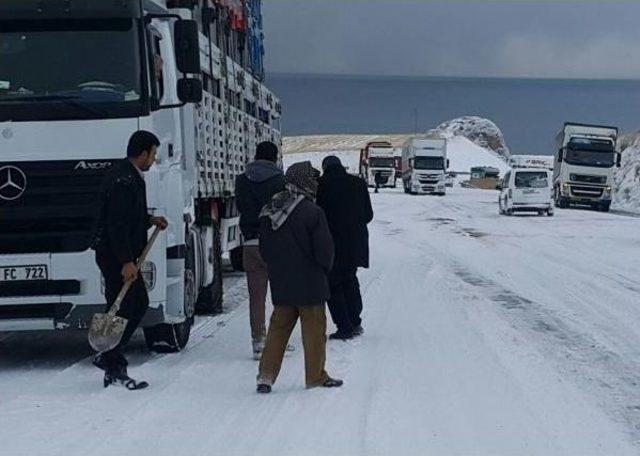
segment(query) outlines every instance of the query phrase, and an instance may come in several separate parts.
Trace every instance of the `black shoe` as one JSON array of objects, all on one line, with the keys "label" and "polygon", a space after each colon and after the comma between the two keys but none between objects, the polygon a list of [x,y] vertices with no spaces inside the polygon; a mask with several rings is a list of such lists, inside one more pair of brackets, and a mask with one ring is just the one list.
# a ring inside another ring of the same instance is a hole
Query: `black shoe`
[{"label": "black shoe", "polygon": [[257,387],[257,393],[263,394],[267,394],[271,393],[272,389],[271,385],[265,384],[258,384]]},{"label": "black shoe", "polygon": [[115,375],[112,373],[105,373],[103,383],[104,389],[111,385],[123,386],[129,390],[139,390],[147,388],[149,386],[148,382],[142,381],[137,381],[127,376],[123,376]]},{"label": "black shoe", "polygon": [[328,388],[335,388],[340,387],[345,383],[341,380],[337,379],[329,378],[322,385],[323,387]]},{"label": "black shoe", "polygon": [[354,329],[353,333],[355,337],[360,336],[364,334],[364,328],[360,325]]},{"label": "black shoe", "polygon": [[338,331],[328,336],[330,340],[342,340],[344,341],[352,339],[354,337],[354,333],[352,332],[348,332]]}]

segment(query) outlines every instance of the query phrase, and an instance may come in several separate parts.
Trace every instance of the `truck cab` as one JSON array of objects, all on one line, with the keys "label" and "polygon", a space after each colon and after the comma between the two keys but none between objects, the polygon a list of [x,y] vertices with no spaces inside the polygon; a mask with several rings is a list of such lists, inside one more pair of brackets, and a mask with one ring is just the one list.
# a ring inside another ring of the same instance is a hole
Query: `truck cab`
[{"label": "truck cab", "polygon": [[374,141],[367,144],[360,154],[360,175],[367,183],[369,187],[388,187],[395,188],[396,184],[395,179],[395,168],[394,149],[390,142],[384,141]]},{"label": "truck cab", "polygon": [[402,161],[403,167],[402,176],[404,189],[405,193],[418,194],[434,194],[444,196],[446,193],[446,174],[449,163],[447,156],[447,139],[415,138],[411,138],[404,144]]},{"label": "truck cab", "polygon": [[571,123],[566,123],[563,129],[557,136],[557,152],[554,167],[554,197],[557,207],[566,208],[573,204],[584,206],[603,211],[609,211],[611,205],[613,181],[616,166],[620,168],[621,156],[617,151],[617,141],[618,131],[616,127],[612,127]]},{"label": "truck cab", "polygon": [[114,0],[5,0],[0,3],[0,239],[0,331],[86,328],[95,312],[104,310],[104,290],[91,246],[99,192],[104,174],[126,155],[126,143],[133,132],[142,129],[155,133],[161,141],[157,162],[145,176],[149,211],[169,219],[169,229],[160,235],[142,269],[151,303],[143,322],[148,346],[180,351],[187,343],[196,310],[209,314],[222,310],[221,254],[242,245],[234,196],[235,177],[242,172],[257,143],[266,139],[281,144],[279,130],[280,102],[263,84],[260,63],[249,56],[262,57],[262,50],[239,46],[238,37],[259,33],[250,28],[259,23],[259,1],[253,2],[255,18],[231,5],[212,5],[211,1]]}]

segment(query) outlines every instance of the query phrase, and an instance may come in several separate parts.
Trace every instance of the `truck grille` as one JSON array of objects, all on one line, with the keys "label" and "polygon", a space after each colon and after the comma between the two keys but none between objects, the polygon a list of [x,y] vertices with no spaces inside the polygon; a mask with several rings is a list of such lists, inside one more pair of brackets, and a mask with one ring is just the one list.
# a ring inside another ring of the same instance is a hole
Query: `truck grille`
[{"label": "truck grille", "polygon": [[605,176],[600,176],[580,175],[572,174],[570,177],[572,181],[579,182],[581,182],[593,184],[605,184],[607,179]]},{"label": "truck grille", "polygon": [[577,197],[592,198],[599,198],[602,196],[604,189],[600,187],[576,186],[571,186],[571,191],[572,195]]},{"label": "truck grille", "polygon": [[22,297],[45,296],[56,295],[60,296],[77,295],[80,293],[80,282],[75,280],[60,280],[58,281],[28,281],[0,282],[0,298],[13,297]]},{"label": "truck grille", "polygon": [[[84,251],[90,247],[97,207],[96,202],[98,198],[104,173],[115,161],[101,161],[102,170],[91,169],[92,162],[74,160],[72,161],[49,161],[0,163],[0,170],[19,170],[26,178],[24,193],[17,198],[8,200],[0,195],[0,254],[6,254]],[[0,188],[7,177],[0,171]]]}]

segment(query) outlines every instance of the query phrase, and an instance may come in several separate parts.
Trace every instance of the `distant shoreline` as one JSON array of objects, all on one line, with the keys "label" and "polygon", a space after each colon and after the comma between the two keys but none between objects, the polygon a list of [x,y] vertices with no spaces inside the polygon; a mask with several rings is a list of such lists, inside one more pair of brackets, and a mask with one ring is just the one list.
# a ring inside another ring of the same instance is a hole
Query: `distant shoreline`
[{"label": "distant shoreline", "polygon": [[356,74],[309,73],[292,73],[268,72],[266,76],[267,81],[271,78],[319,79],[348,80],[359,80],[414,81],[439,82],[437,81],[449,82],[458,80],[462,82],[483,81],[492,81],[499,82],[510,81],[514,82],[521,81],[525,83],[536,82],[568,82],[572,81],[598,83],[608,83],[612,82],[621,83],[640,83],[640,78],[636,79],[622,78],[562,78],[528,77],[480,76],[475,77],[467,76],[422,76],[400,75],[378,75]]}]

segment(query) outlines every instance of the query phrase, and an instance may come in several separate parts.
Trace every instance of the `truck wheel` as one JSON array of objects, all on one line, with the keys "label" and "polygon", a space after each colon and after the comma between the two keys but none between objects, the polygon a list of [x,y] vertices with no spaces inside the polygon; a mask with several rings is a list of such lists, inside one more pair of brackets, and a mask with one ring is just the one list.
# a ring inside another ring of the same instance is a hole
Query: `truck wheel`
[{"label": "truck wheel", "polygon": [[201,290],[196,305],[196,313],[200,315],[214,315],[222,312],[223,296],[222,261],[220,226],[218,222],[214,222],[213,229],[213,247],[211,252],[213,264],[213,282]]},{"label": "truck wheel", "polygon": [[243,248],[244,247],[240,246],[230,251],[230,258],[231,264],[233,271],[238,272],[244,272],[243,259]]},{"label": "truck wheel", "polygon": [[546,211],[547,215],[548,216],[550,217],[554,216],[554,211],[550,209]]},{"label": "truck wheel", "polygon": [[186,318],[182,323],[174,324],[162,324],[143,329],[146,343],[149,350],[161,353],[169,353],[178,352],[184,349],[187,345],[190,337],[190,333],[194,320],[196,294],[195,289],[196,285],[194,272],[195,268],[195,248],[191,235],[187,242],[187,249],[185,259],[184,284],[184,307],[183,311]]}]

